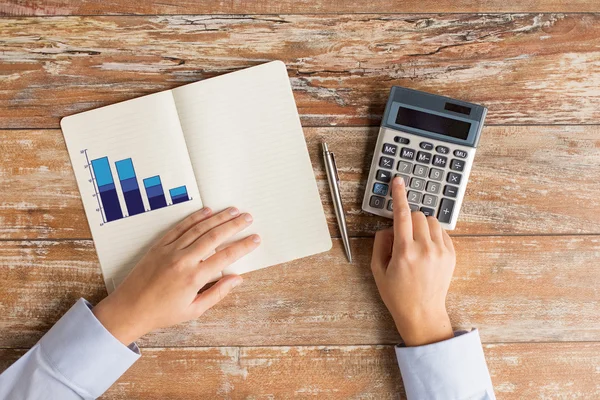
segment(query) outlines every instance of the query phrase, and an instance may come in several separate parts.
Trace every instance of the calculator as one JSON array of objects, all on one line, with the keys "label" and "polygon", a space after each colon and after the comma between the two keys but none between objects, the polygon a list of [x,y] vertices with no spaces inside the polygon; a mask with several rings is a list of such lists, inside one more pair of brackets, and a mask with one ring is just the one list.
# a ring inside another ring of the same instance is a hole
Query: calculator
[{"label": "calculator", "polygon": [[391,196],[391,180],[398,175],[405,182],[410,210],[423,212],[427,216],[435,216],[446,230],[451,230],[455,228],[487,110],[484,106],[402,87],[394,86],[391,90],[381,125],[375,150],[372,161],[362,206],[362,210],[384,217],[393,218],[393,206]]}]

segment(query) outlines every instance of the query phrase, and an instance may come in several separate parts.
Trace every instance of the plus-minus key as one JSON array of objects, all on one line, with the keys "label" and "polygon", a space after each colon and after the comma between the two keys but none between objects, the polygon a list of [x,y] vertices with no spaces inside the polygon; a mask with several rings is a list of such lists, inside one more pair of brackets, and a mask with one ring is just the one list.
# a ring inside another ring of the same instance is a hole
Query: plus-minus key
[{"label": "plus-minus key", "polygon": [[454,206],[455,204],[454,200],[443,198],[439,208],[438,217],[438,221],[441,223],[450,223]]}]

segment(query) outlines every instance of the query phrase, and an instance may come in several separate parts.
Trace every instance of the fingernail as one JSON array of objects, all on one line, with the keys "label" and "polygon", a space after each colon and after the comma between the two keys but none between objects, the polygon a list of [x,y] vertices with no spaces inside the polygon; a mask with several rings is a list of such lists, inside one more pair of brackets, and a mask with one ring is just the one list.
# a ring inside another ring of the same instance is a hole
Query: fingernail
[{"label": "fingernail", "polygon": [[209,208],[206,208],[202,209],[201,213],[204,215],[207,215],[211,213],[211,209]]},{"label": "fingernail", "polygon": [[230,215],[235,216],[239,214],[239,210],[237,208],[233,207],[229,209],[229,211]]},{"label": "fingernail", "polygon": [[261,241],[261,239],[259,235],[254,234],[253,236],[252,234],[252,241],[255,243],[260,243]]},{"label": "fingernail", "polygon": [[240,277],[239,277],[233,281],[232,284],[232,288],[234,288],[238,286],[242,283],[243,279]]},{"label": "fingernail", "polygon": [[244,213],[244,218],[246,222],[252,222],[253,220],[252,216],[250,214],[246,213],[245,215]]},{"label": "fingernail", "polygon": [[397,185],[403,185],[404,183],[404,179],[400,177],[396,177],[395,179],[394,177],[394,183]]}]

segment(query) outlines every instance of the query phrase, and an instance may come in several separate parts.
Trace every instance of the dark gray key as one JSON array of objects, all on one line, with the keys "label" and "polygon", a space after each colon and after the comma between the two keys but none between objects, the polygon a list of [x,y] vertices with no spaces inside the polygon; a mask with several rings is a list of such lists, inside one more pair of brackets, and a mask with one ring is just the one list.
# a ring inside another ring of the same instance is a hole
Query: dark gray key
[{"label": "dark gray key", "polygon": [[462,172],[465,166],[465,162],[463,160],[453,159],[451,160],[450,169],[452,170]]},{"label": "dark gray key", "polygon": [[440,190],[441,184],[437,182],[429,181],[428,180],[425,191],[429,193],[438,193]]},{"label": "dark gray key", "polygon": [[390,200],[388,202],[387,208],[389,211],[393,211],[393,202],[394,201]]},{"label": "dark gray key", "polygon": [[425,185],[425,181],[423,179],[415,178],[413,177],[411,180],[410,187],[414,189],[420,190],[424,190]]},{"label": "dark gray key", "polygon": [[423,177],[423,178],[427,177],[428,169],[429,168],[421,165],[415,165],[413,170],[413,174],[416,176]]},{"label": "dark gray key", "polygon": [[437,181],[441,181],[443,179],[444,171],[439,169],[433,168],[432,167],[429,176],[429,178]]},{"label": "dark gray key", "polygon": [[438,167],[445,168],[445,167],[447,163],[447,157],[436,155],[433,158],[433,165]]},{"label": "dark gray key", "polygon": [[403,161],[399,161],[398,163],[398,167],[397,168],[398,172],[401,172],[406,174],[410,174],[412,170],[412,163]]},{"label": "dark gray key", "polygon": [[419,211],[419,206],[415,204],[409,204],[409,206],[410,210],[414,212],[415,211]]},{"label": "dark gray key", "polygon": [[458,187],[453,186],[449,185],[446,185],[443,192],[444,196],[453,197],[454,199],[457,195],[458,191]]},{"label": "dark gray key", "polygon": [[391,180],[391,172],[384,170],[378,170],[376,174],[375,180],[382,181],[382,182],[389,183]]},{"label": "dark gray key", "polygon": [[420,148],[421,148],[425,150],[432,150],[434,146],[431,143],[427,142],[422,142],[419,144]]},{"label": "dark gray key", "polygon": [[395,174],[395,177],[401,177],[404,181],[406,187],[410,186],[409,185],[409,180],[410,180],[409,176],[400,174]]},{"label": "dark gray key", "polygon": [[463,150],[457,150],[459,149],[453,151],[455,152],[453,153],[456,157],[463,158],[467,158],[468,154],[467,152]]},{"label": "dark gray key", "polygon": [[454,200],[443,198],[440,205],[438,215],[438,221],[442,223],[449,223],[451,219],[453,210],[455,204]]},{"label": "dark gray key", "polygon": [[377,196],[373,195],[370,199],[369,205],[374,208],[383,209],[385,204],[385,199],[382,197]]},{"label": "dark gray key", "polygon": [[406,148],[402,148],[400,153],[400,157],[404,159],[413,160],[415,156],[415,150],[408,148],[404,147]]},{"label": "dark gray key", "polygon": [[407,195],[408,202],[415,203],[419,203],[421,200],[422,194],[418,192],[414,191],[409,191]]},{"label": "dark gray key", "polygon": [[442,146],[441,145],[436,147],[436,151],[441,154],[447,154],[451,151],[450,150],[448,147]]},{"label": "dark gray key", "polygon": [[422,163],[429,164],[431,161],[432,156],[431,153],[426,152],[422,151],[419,151],[417,154],[417,161]]},{"label": "dark gray key", "polygon": [[434,216],[435,212],[435,210],[430,208],[425,207],[421,207],[420,210],[422,212],[426,215],[424,216]]},{"label": "dark gray key", "polygon": [[383,154],[394,156],[396,155],[397,147],[396,145],[385,143],[383,146],[382,150]]},{"label": "dark gray key", "polygon": [[377,195],[384,196],[386,196],[388,192],[388,185],[381,183],[375,183],[373,187],[373,193]]},{"label": "dark gray key", "polygon": [[449,172],[447,176],[447,182],[449,183],[456,184],[456,185],[460,184],[461,178],[462,177],[460,174],[452,172]]},{"label": "dark gray key", "polygon": [[422,200],[422,204],[427,205],[425,206],[435,207],[437,203],[437,197],[430,195],[424,195]]},{"label": "dark gray key", "polygon": [[398,136],[394,137],[394,139],[395,143],[405,144],[409,144],[410,142],[410,140],[406,138]]},{"label": "dark gray key", "polygon": [[392,169],[394,164],[394,159],[387,157],[382,156],[380,159],[379,164],[379,166],[388,169]]}]

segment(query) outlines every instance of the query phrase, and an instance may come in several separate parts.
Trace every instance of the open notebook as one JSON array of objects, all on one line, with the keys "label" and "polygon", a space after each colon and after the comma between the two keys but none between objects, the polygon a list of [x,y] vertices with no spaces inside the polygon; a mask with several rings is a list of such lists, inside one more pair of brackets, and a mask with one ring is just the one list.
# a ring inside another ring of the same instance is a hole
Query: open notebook
[{"label": "open notebook", "polygon": [[217,211],[233,205],[253,215],[254,223],[233,240],[255,233],[261,234],[262,242],[257,250],[227,268],[222,274],[243,273],[325,251],[331,248],[331,241],[285,65],[280,61],[265,64],[150,95],[63,118],[61,124],[108,291],[113,291],[153,242],[179,221],[205,205]]}]

